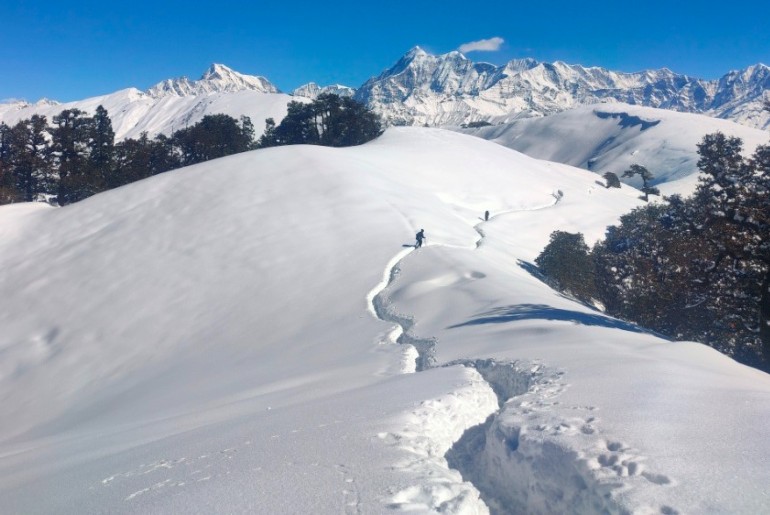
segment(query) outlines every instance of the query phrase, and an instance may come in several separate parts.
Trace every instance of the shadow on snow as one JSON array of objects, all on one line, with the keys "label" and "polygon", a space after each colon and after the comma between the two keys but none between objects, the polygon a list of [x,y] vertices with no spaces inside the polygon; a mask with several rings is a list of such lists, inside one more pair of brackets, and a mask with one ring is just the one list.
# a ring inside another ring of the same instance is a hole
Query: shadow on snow
[{"label": "shadow on snow", "polygon": [[449,329],[469,326],[510,322],[539,319],[571,322],[582,325],[604,327],[618,329],[639,333],[646,333],[648,332],[633,324],[602,315],[556,308],[542,304],[521,304],[495,308],[478,315],[473,319],[466,322],[449,326]]}]

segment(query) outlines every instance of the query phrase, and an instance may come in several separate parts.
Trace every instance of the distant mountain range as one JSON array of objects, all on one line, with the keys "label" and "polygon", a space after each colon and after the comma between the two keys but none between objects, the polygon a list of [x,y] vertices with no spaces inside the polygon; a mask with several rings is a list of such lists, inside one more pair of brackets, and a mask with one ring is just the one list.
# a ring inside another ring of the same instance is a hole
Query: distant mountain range
[{"label": "distant mountain range", "polygon": [[482,121],[498,124],[524,118],[545,116],[583,105],[605,102],[616,102],[702,114],[731,120],[756,128],[770,128],[770,113],[763,110],[763,101],[770,93],[770,67],[760,64],[728,73],[718,80],[708,81],[678,74],[666,69],[627,73],[615,72],[601,68],[567,64],[562,62],[542,63],[532,59],[516,59],[502,66],[473,62],[457,51],[436,56],[415,47],[401,58],[394,66],[368,81],[357,90],[355,97],[381,114],[392,125],[458,125]]},{"label": "distant mountain range", "polygon": [[770,112],[763,110],[763,101],[770,98],[770,67],[760,64],[728,73],[718,80],[709,81],[678,74],[666,69],[627,73],[563,63],[542,63],[532,59],[515,59],[502,66],[473,62],[458,51],[433,56],[416,46],[388,69],[356,89],[340,85],[322,87],[312,82],[294,90],[291,95],[280,93],[277,87],[264,77],[241,74],[221,64],[213,64],[198,81],[184,77],[165,80],[144,91],[131,88],[107,95],[64,104],[45,99],[33,104],[21,101],[0,104],[0,120],[10,124],[34,114],[54,115],[65,108],[77,108],[91,112],[101,103],[108,109],[118,138],[135,137],[145,130],[150,135],[167,133],[195,122],[207,114],[250,115],[259,133],[266,117],[280,118],[285,115],[287,103],[293,99],[312,99],[322,93],[329,92],[354,97],[380,114],[388,125],[459,126],[475,122],[505,123],[524,118],[543,117],[583,105],[616,102],[701,114],[734,121],[755,128],[770,129]]}]

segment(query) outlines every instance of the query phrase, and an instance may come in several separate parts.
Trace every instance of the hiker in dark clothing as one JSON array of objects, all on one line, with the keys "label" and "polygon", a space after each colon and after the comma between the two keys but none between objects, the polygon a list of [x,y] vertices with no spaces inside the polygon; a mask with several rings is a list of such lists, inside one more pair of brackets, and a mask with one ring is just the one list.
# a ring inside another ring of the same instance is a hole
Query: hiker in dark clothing
[{"label": "hiker in dark clothing", "polygon": [[423,244],[423,240],[427,239],[424,233],[424,229],[420,229],[420,230],[416,235],[416,241],[415,248],[420,248]]},{"label": "hiker in dark clothing", "polygon": [[484,220],[487,221],[489,220],[489,214],[490,214],[488,210],[486,212],[485,210],[484,216]]}]

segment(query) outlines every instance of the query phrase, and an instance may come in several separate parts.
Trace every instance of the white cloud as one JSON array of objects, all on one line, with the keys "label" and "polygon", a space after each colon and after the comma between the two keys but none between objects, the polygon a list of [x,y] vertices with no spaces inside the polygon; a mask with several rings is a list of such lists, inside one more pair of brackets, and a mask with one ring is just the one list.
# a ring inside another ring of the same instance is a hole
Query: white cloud
[{"label": "white cloud", "polygon": [[475,51],[497,51],[504,42],[503,38],[499,37],[495,37],[487,39],[465,43],[459,46],[458,50],[463,53]]}]

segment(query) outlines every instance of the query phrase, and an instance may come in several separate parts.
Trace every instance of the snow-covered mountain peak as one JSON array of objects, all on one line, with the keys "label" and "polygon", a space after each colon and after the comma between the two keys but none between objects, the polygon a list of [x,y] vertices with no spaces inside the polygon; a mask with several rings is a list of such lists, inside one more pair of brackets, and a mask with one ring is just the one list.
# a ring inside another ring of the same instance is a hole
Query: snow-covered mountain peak
[{"label": "snow-covered mountain peak", "polygon": [[33,103],[23,99],[13,98],[0,100],[0,105],[11,107],[18,109],[22,109],[30,107],[37,108],[42,108],[60,105],[60,102],[46,98],[42,98]]},{"label": "snow-covered mountain peak", "polygon": [[321,94],[331,93],[343,97],[352,97],[355,93],[356,89],[343,85],[337,84],[321,87],[316,82],[311,82],[295,89],[292,93],[293,96],[298,97],[302,97],[311,99],[315,99]]},{"label": "snow-covered mountain peak", "polygon": [[462,60],[466,60],[467,58],[463,53],[458,50],[454,50],[444,54],[444,56],[442,57],[449,58],[458,59]]},{"label": "snow-covered mountain peak", "polygon": [[217,63],[212,63],[205,73],[202,75],[201,80],[229,80],[234,81],[242,75],[225,65]]},{"label": "snow-covered mountain peak", "polygon": [[519,59],[514,59],[508,62],[504,67],[504,71],[514,72],[518,72],[530,69],[536,67],[539,63],[538,61],[532,58],[523,58]]},{"label": "snow-covered mountain peak", "polygon": [[50,99],[46,98],[42,98],[33,104],[37,107],[51,106],[55,106],[60,105],[60,102]]},{"label": "snow-covered mountain peak", "polygon": [[412,59],[418,57],[424,57],[430,55],[424,50],[419,46],[414,46],[404,55],[402,59]]},{"label": "snow-covered mountain peak", "polygon": [[150,88],[147,92],[150,96],[157,98],[170,95],[185,96],[213,93],[229,93],[248,90],[266,93],[279,93],[278,89],[264,77],[241,74],[222,64],[214,63],[207,70],[198,81],[191,81],[185,76],[175,79],[167,79]]}]

